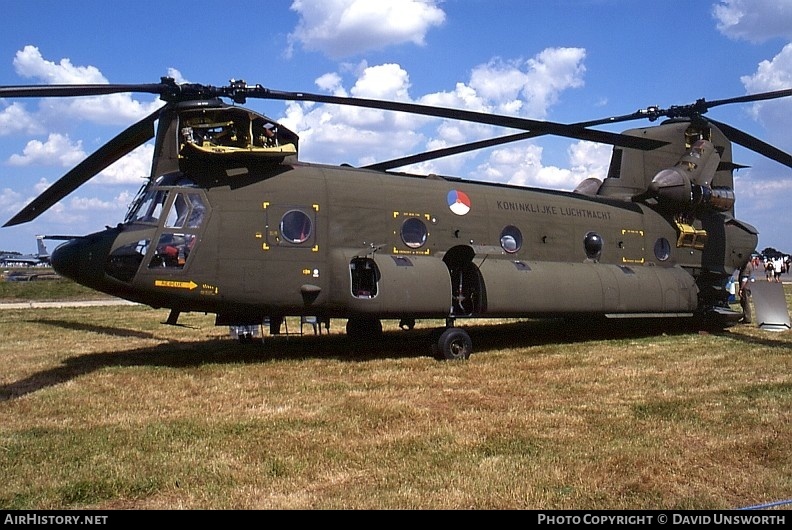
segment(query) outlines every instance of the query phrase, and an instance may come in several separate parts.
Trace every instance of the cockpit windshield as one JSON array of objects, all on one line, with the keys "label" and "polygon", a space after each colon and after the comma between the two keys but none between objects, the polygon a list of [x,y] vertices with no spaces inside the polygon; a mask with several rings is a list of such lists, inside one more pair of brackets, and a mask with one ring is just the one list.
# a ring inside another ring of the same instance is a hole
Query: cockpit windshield
[{"label": "cockpit windshield", "polygon": [[168,194],[167,190],[149,189],[143,191],[135,205],[130,211],[125,221],[129,223],[144,223],[157,224],[163,210]]},{"label": "cockpit windshield", "polygon": [[161,176],[144,186],[139,192],[132,204],[125,220],[126,223],[138,223],[157,224],[162,214],[169,195],[169,190],[161,188],[168,187],[195,187],[195,183],[181,172],[173,172]]}]

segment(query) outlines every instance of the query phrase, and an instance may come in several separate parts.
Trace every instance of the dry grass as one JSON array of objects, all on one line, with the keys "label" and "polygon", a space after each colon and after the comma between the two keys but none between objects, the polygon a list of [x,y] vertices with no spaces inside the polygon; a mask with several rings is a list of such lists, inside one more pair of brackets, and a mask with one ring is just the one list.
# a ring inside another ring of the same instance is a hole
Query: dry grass
[{"label": "dry grass", "polygon": [[0,310],[2,374],[0,378],[0,507],[19,509],[88,508],[150,509],[349,508],[711,509],[739,507],[792,498],[792,375],[792,332],[766,332],[752,326],[737,326],[719,335],[669,329],[587,330],[557,322],[513,322],[470,328],[477,352],[466,362],[434,361],[427,348],[428,326],[407,333],[391,327],[380,344],[354,344],[339,333],[342,322],[333,322],[334,335],[270,339],[263,345],[239,345],[227,338],[227,329],[214,327],[211,315],[183,314],[180,327],[161,325],[168,313],[138,307]]}]

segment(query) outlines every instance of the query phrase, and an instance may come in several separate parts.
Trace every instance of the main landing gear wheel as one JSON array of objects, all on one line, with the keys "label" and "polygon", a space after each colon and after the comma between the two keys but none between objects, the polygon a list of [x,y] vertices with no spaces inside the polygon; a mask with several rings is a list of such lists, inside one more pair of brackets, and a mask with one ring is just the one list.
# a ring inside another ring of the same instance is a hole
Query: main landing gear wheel
[{"label": "main landing gear wheel", "polygon": [[473,350],[471,338],[466,331],[460,328],[451,327],[444,330],[439,336],[436,343],[437,355],[438,359],[453,360],[464,360],[468,359]]}]

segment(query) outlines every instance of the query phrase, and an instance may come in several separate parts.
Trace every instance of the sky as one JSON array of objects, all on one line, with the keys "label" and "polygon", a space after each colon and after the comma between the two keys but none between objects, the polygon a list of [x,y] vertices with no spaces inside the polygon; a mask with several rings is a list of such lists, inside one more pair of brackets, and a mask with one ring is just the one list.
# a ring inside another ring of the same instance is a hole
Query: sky
[{"label": "sky", "polygon": [[[82,0],[78,2],[32,0],[5,3],[0,41],[0,86],[73,83],[156,84],[164,75],[185,82],[224,86],[233,78],[275,89],[404,101],[570,123],[626,114],[654,105],[664,107],[792,88],[792,0],[337,0],[169,0]],[[0,224],[107,141],[163,104],[154,95],[117,94],[90,98],[0,98]],[[250,100],[244,105],[280,122],[300,135],[300,159],[311,162],[362,165],[515,131],[481,125],[321,104]],[[572,191],[583,178],[606,176],[611,146],[547,136],[420,164],[405,170]],[[119,223],[148,173],[154,146],[149,142],[117,161],[31,223],[0,229],[0,251],[36,252],[35,235],[82,235]],[[792,253],[789,198],[792,193],[792,169],[735,145],[734,161],[747,167],[735,172],[736,217],[759,229],[759,250],[769,247]],[[788,152],[792,152],[792,97],[763,103],[725,105],[711,109],[708,116],[742,130]],[[598,128],[615,132],[652,124],[638,121]]]}]

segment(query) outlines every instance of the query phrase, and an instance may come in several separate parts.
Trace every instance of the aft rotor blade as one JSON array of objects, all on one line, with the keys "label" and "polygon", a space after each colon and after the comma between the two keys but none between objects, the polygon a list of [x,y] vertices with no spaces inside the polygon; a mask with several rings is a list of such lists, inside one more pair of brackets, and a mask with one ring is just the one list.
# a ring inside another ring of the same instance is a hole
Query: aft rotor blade
[{"label": "aft rotor blade", "polygon": [[704,103],[708,109],[717,106],[726,104],[739,103],[753,102],[792,96],[792,89],[785,89],[783,90],[773,91],[748,95],[718,100],[709,101]]},{"label": "aft rotor blade", "polygon": [[292,101],[308,101],[393,111],[507,127],[595,142],[637,149],[650,150],[662,147],[666,142],[589,129],[579,126],[516,117],[410,103],[306,93],[282,92],[258,87],[257,91],[252,89],[245,93],[246,97]]},{"label": "aft rotor blade", "polygon": [[474,142],[446,148],[430,151],[364,166],[361,168],[384,171],[408,165],[436,159],[462,153],[509,143],[531,138],[542,135],[541,133],[525,132],[506,136]]},{"label": "aft rotor blade", "polygon": [[31,221],[111,164],[154,137],[154,123],[160,115],[160,109],[125,130],[84,160],[60,179],[53,184],[4,225],[5,227],[17,225]]},{"label": "aft rotor blade", "polygon": [[681,105],[674,105],[667,108],[652,106],[642,109],[630,114],[608,118],[594,122],[589,122],[593,125],[612,123],[641,119],[647,119],[654,121],[661,117],[674,118],[684,117],[693,119],[707,113],[710,108],[727,104],[755,102],[792,96],[792,89],[785,89],[776,91],[753,94],[711,101],[702,98],[691,104]]},{"label": "aft rotor blade", "polygon": [[740,130],[721,122],[707,118],[708,121],[714,124],[732,141],[764,156],[792,168],[792,155],[789,154],[759,139]]},{"label": "aft rotor blade", "polygon": [[[432,160],[463,153],[496,146],[542,136],[547,133],[530,131],[484,140],[472,142],[456,146],[434,150],[364,166],[361,168],[384,171],[426,161]],[[575,126],[586,127],[611,123],[615,123],[624,119],[634,119],[625,116],[595,120],[574,124]]]}]

